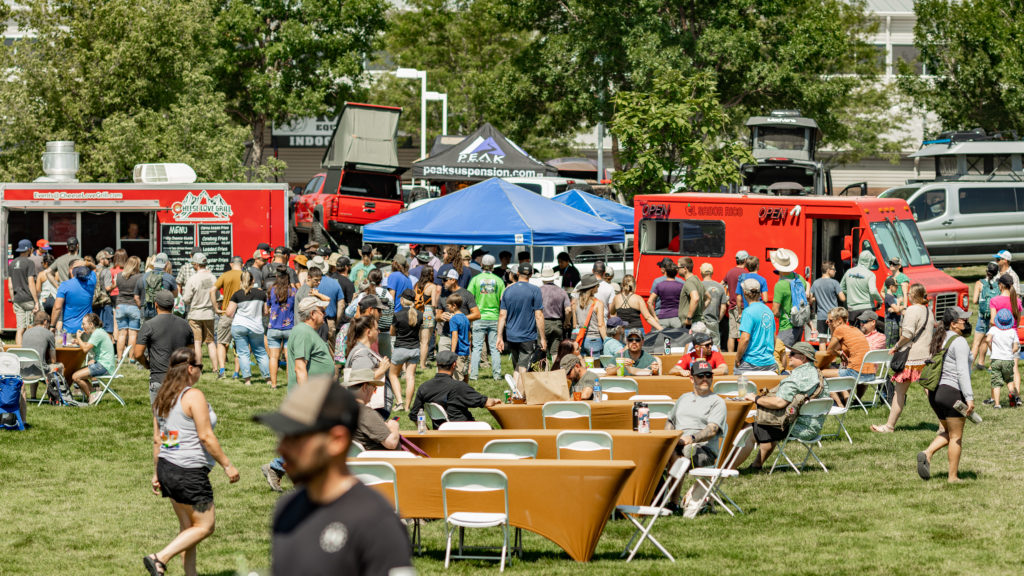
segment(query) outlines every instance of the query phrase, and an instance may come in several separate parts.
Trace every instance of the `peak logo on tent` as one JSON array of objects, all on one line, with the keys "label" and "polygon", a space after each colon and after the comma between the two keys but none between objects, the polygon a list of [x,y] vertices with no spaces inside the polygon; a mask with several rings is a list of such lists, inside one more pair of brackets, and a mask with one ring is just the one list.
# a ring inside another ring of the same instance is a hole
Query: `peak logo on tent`
[{"label": "peak logo on tent", "polygon": [[496,164],[504,164],[504,160],[505,154],[491,136],[485,139],[481,136],[479,136],[458,154],[457,162],[487,163]]}]

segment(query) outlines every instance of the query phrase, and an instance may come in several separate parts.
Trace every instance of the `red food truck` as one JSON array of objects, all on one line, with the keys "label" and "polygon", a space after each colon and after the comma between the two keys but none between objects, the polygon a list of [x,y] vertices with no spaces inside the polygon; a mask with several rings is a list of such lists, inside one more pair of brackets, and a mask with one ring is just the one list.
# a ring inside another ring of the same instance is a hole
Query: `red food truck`
[{"label": "red food truck", "polygon": [[[66,253],[66,241],[70,236],[79,238],[82,255],[94,254],[106,247],[125,250],[144,259],[155,252],[166,252],[175,270],[186,263],[195,249],[201,249],[208,257],[208,268],[216,274],[221,274],[234,254],[248,259],[259,243],[265,242],[275,246],[288,244],[288,189],[286,184],[94,184],[72,183],[19,183],[0,185],[0,238],[7,247],[8,258],[3,259],[3,279],[7,278],[7,265],[19,240],[28,239],[34,244],[45,237],[50,243],[54,257]],[[4,302],[0,312],[0,328],[14,331],[16,324],[7,283],[3,281]]]},{"label": "red food truck", "polygon": [[760,272],[769,284],[769,297],[778,278],[770,264],[770,255],[775,249],[788,248],[799,256],[798,272],[810,283],[819,277],[822,262],[833,261],[837,268],[837,279],[855,263],[859,252],[867,249],[875,255],[877,267],[875,271],[880,293],[888,271],[884,263],[893,257],[899,257],[911,282],[919,282],[925,286],[937,318],[949,305],[968,309],[968,291],[966,286],[933,266],[906,201],[895,198],[809,196],[728,195],[702,193],[635,196],[635,233],[634,260],[638,294],[649,296],[653,280],[661,274],[658,264],[665,256],[675,261],[682,256],[692,256],[696,267],[707,261],[714,266],[714,280],[721,280],[735,264],[735,254],[742,249],[761,260]]}]

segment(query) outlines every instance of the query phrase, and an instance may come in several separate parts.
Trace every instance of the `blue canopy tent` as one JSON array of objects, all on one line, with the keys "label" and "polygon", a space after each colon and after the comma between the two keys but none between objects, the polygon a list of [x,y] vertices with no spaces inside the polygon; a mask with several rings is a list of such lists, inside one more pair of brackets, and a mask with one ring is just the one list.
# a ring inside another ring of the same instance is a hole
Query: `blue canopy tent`
[{"label": "blue canopy tent", "polygon": [[528,190],[497,178],[493,178],[437,199],[407,212],[364,226],[362,239],[366,242],[432,244],[562,246],[595,245],[624,242],[625,232],[622,227],[545,198]]},{"label": "blue canopy tent", "polygon": [[619,225],[628,233],[634,233],[634,213],[632,209],[626,206],[580,190],[574,189],[554,196],[552,200]]}]

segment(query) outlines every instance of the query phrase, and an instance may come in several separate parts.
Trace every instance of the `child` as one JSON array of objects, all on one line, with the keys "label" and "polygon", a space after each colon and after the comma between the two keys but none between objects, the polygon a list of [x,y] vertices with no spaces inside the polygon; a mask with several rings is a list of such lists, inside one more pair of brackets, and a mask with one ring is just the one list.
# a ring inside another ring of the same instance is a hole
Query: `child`
[{"label": "child", "polygon": [[1010,310],[1005,308],[998,311],[994,319],[994,326],[988,330],[986,339],[991,352],[992,361],[989,369],[992,391],[991,397],[983,402],[996,408],[1000,408],[1000,389],[1004,384],[1009,383],[1008,398],[1009,405],[1013,407],[1020,403],[1019,396],[1020,379],[1016,360],[1019,347],[1019,342],[1017,332],[1014,328],[1013,316]]},{"label": "child", "polygon": [[452,314],[448,324],[451,335],[452,350],[458,357],[453,374],[454,379],[468,382],[469,366],[468,359],[470,352],[470,326],[467,316],[461,312],[462,298],[457,294],[452,294],[447,297],[445,305],[448,312]]},{"label": "child", "polygon": [[891,349],[896,345],[900,337],[900,328],[901,316],[904,308],[897,294],[897,283],[893,277],[887,277],[884,282],[886,311],[885,316],[885,324],[884,328],[885,336],[885,347]]}]

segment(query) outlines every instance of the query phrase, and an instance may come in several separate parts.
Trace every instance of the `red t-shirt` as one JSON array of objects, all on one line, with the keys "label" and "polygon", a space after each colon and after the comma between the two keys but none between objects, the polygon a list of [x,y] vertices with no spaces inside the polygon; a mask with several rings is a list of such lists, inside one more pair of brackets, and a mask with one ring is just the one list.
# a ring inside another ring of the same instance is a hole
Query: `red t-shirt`
[{"label": "red t-shirt", "polygon": [[728,309],[734,309],[737,305],[737,300],[740,296],[736,294],[737,285],[739,277],[748,271],[743,267],[737,266],[728,271],[724,279],[728,288]]},{"label": "red t-shirt", "polygon": [[[724,358],[720,352],[712,351],[711,356],[706,359],[713,369],[716,369],[718,366],[726,364]],[[690,365],[694,358],[689,354],[684,354],[677,363],[676,366],[684,370],[689,371]]]}]

